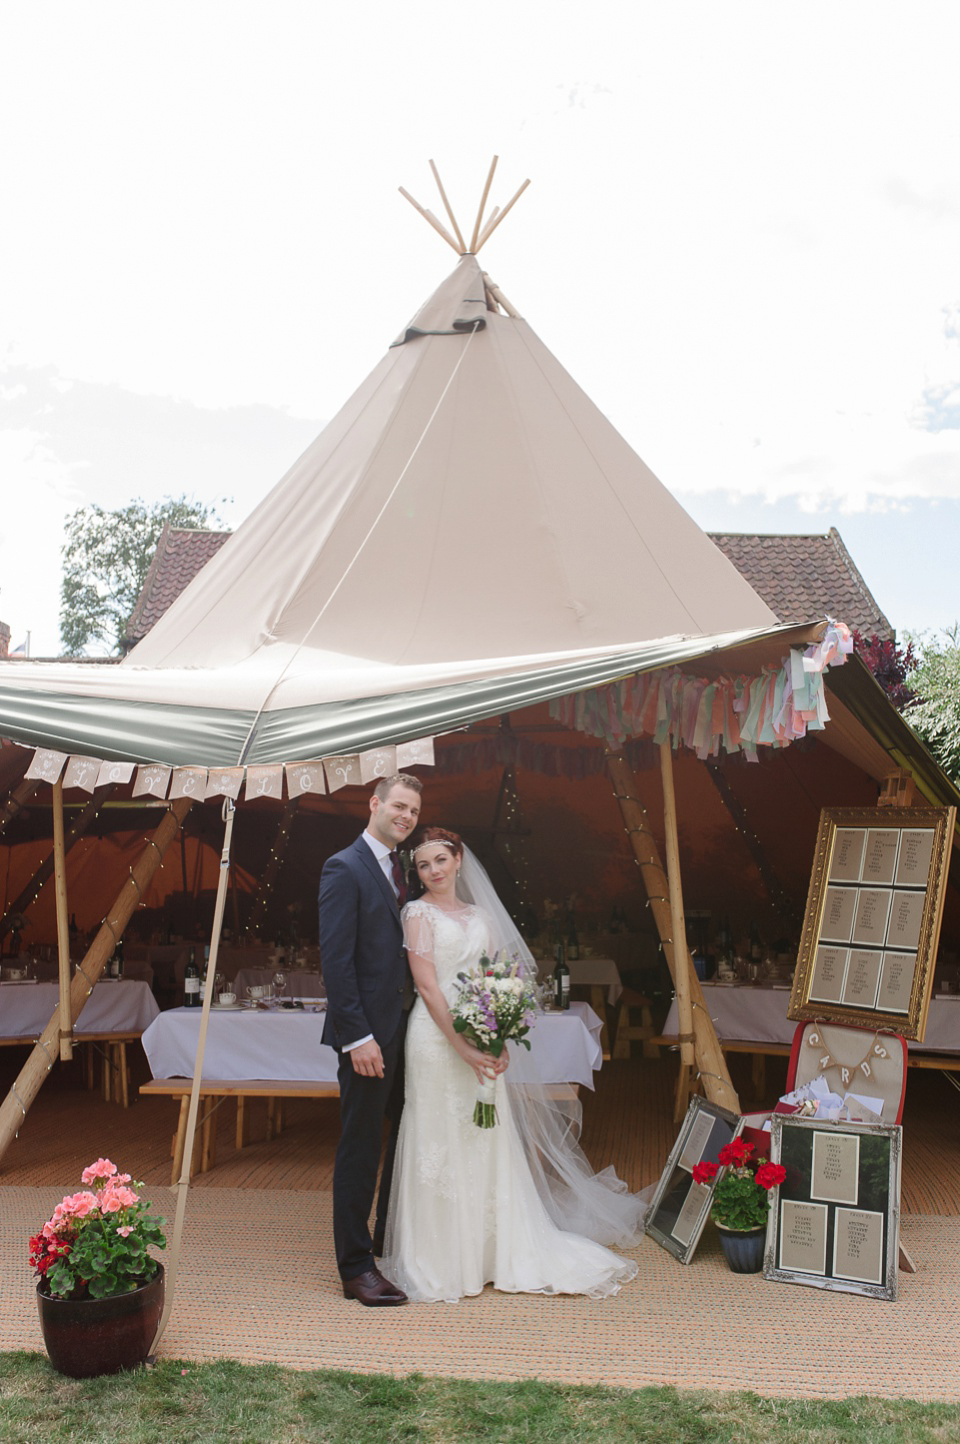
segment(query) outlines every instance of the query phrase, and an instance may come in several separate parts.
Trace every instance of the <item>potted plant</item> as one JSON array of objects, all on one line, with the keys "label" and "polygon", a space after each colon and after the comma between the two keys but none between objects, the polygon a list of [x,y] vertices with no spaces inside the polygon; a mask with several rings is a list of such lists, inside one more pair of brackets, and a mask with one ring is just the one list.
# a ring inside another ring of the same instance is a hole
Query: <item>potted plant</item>
[{"label": "potted plant", "polygon": [[36,1236],[30,1238],[30,1261],[38,1277],[37,1298],[44,1343],[55,1370],[73,1377],[88,1377],[134,1367],[145,1360],[161,1317],[164,1293],[164,1270],[148,1249],[166,1247],[162,1218],[153,1217],[137,1192],[143,1185],[135,1184],[108,1159],[100,1158],[81,1173],[85,1189],[65,1197]]},{"label": "potted plant", "polygon": [[719,1231],[722,1245],[729,1267],[735,1272],[758,1272],[762,1267],[765,1236],[769,1209],[769,1190],[785,1181],[786,1171],[782,1166],[770,1163],[764,1156],[754,1158],[754,1144],[736,1137],[718,1152],[717,1162],[699,1162],[692,1168],[695,1183],[708,1184],[717,1181],[714,1189],[711,1216]]}]

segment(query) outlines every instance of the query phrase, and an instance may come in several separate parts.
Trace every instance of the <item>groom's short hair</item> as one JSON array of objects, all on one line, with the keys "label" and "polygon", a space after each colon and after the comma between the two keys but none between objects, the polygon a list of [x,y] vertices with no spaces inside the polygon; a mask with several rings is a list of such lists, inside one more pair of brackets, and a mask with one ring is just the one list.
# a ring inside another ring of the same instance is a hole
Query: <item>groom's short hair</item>
[{"label": "groom's short hair", "polygon": [[373,796],[379,798],[381,802],[385,801],[395,786],[402,786],[418,794],[422,793],[423,784],[420,779],[412,775],[403,773],[398,773],[380,779],[373,790]]}]

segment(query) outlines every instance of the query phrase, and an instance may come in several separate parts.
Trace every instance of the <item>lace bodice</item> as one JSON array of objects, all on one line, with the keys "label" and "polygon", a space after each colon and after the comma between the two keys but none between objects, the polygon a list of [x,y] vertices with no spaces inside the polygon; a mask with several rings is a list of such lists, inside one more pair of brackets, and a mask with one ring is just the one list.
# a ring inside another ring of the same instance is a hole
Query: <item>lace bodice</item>
[{"label": "lace bodice", "polygon": [[405,944],[410,951],[432,958],[440,987],[449,1003],[455,996],[458,973],[475,966],[483,952],[489,949],[489,927],[486,913],[472,905],[464,905],[452,912],[440,908],[425,898],[406,904],[402,915]]}]

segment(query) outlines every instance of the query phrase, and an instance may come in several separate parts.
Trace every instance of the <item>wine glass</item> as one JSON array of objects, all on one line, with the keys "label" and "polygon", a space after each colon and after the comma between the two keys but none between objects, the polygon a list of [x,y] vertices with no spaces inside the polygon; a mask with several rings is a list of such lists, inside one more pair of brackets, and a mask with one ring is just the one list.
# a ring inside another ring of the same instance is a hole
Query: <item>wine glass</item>
[{"label": "wine glass", "polygon": [[279,969],[273,974],[273,979],[276,996],[282,1001],[284,997],[285,993],[287,979],[285,971]]}]

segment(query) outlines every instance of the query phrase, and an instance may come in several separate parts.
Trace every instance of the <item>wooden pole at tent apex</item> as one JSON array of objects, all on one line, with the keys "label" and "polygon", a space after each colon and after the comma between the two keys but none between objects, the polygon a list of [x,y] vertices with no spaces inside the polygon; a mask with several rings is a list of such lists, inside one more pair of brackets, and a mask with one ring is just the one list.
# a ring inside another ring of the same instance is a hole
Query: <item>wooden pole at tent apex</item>
[{"label": "wooden pole at tent apex", "polygon": [[[632,770],[621,753],[607,753],[607,769],[636,861],[641,872],[651,911],[660,936],[664,954],[672,976],[676,979],[676,963],[669,903],[669,886],[645,809],[640,799]],[[706,1096],[709,1100],[739,1114],[740,1106],[698,979],[694,975],[689,978],[695,1058]]]},{"label": "wooden pole at tent apex", "polygon": [[[142,894],[162,862],[165,851],[180,829],[192,803],[190,799],[180,798],[172,803],[123,884],[112,908],[100,928],[70,984],[70,1024],[75,1023]],[[27,1112],[55,1061],[60,1028],[60,1015],[58,1007],[0,1107],[0,1160],[18,1132]]]},{"label": "wooden pole at tent apex", "polygon": [[58,958],[59,1004],[59,1054],[61,1061],[69,1061],[73,1057],[72,1022],[70,1003],[70,960],[64,836],[63,793],[62,780],[58,779],[53,785],[53,841]]},{"label": "wooden pole at tent apex", "polygon": [[531,182],[529,178],[524,181],[504,208],[495,207],[484,222],[484,212],[498,158],[495,154],[483,190],[469,247],[464,239],[449,201],[435,162],[429,161],[441,198],[455,235],[451,235],[444,225],[426,208],[417,201],[403,186],[398,187],[401,194],[460,256],[477,253],[501,223]]},{"label": "wooden pole at tent apex", "polygon": [[691,1082],[695,1060],[691,989],[692,967],[687,943],[680,868],[678,830],[673,773],[672,744],[669,738],[659,744],[664,811],[665,844],[674,966],[673,976],[678,1008],[680,1055],[680,1067],[676,1089],[675,1119],[680,1120],[685,1114],[692,1089]]},{"label": "wooden pole at tent apex", "polygon": [[471,254],[475,251],[483,220],[483,216],[494,174],[498,161],[498,156],[494,154],[483,190],[469,247]]},{"label": "wooden pole at tent apex", "polygon": [[435,162],[431,159],[429,164],[434,176],[440,195],[460,248],[460,253],[465,255],[467,248],[455,216],[448,199]]}]

